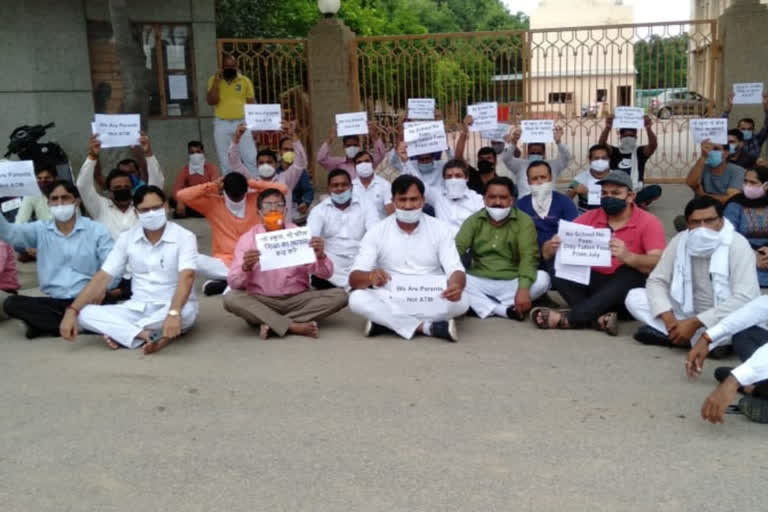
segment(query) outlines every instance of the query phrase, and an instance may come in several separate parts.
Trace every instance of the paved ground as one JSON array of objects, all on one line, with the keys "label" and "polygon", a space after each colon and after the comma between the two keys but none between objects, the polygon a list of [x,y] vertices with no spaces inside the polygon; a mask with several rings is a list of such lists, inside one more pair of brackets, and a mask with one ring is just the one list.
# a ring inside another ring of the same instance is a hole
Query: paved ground
[{"label": "paved ground", "polygon": [[[0,324],[2,342],[0,415],[0,511],[17,511],[363,511],[553,511],[557,510],[660,511],[766,510],[766,427],[732,416],[725,425],[713,426],[698,419],[699,404],[714,385],[711,362],[699,382],[688,382],[683,375],[683,353],[640,346],[630,338],[634,325],[622,325],[620,338],[612,338],[590,331],[545,333],[512,321],[467,319],[460,321],[461,342],[454,345],[423,339],[407,342],[387,337],[371,339],[360,337],[361,321],[346,310],[322,324],[320,339],[258,340],[245,323],[223,312],[219,299],[203,298],[199,324],[191,334],[157,355],[146,357],[135,351],[108,351],[96,337],[82,337],[74,346],[57,339],[25,340],[17,322]],[[683,188],[667,187],[663,202],[656,209],[671,231],[671,212],[679,210],[688,197]]]}]

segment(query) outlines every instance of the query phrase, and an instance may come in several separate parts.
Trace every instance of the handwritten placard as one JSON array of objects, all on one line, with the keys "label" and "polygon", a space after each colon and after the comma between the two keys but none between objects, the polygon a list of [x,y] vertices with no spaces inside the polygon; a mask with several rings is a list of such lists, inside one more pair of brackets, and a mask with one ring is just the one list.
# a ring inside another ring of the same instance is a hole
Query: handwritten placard
[{"label": "handwritten placard", "polygon": [[727,144],[728,120],[723,118],[704,118],[700,119],[690,119],[690,131],[696,144],[699,144],[708,139],[712,142],[718,144]]},{"label": "handwritten placard", "polygon": [[29,159],[24,161],[4,161],[0,162],[0,197],[27,196],[40,196],[41,192],[37,184],[34,172],[34,163]]},{"label": "handwritten placard", "polygon": [[343,137],[349,135],[363,135],[368,134],[368,121],[367,112],[357,112],[353,113],[336,114],[337,137]]},{"label": "handwritten placard", "polygon": [[598,206],[601,204],[602,190],[602,186],[595,183],[591,183],[587,185],[588,193],[588,200],[587,204],[591,206]]},{"label": "handwritten placard", "polygon": [[614,114],[613,127],[617,129],[626,128],[640,130],[644,128],[644,118],[645,114],[643,108],[631,107],[616,107]]},{"label": "handwritten placard", "polygon": [[480,132],[495,129],[498,121],[498,106],[497,102],[486,102],[467,106],[467,113],[473,117],[473,123],[470,127],[470,132]]},{"label": "handwritten placard", "polygon": [[505,123],[498,123],[495,129],[483,131],[481,133],[481,137],[493,141],[504,141],[504,137],[506,136],[510,129],[510,125]]},{"label": "handwritten placard", "polygon": [[435,98],[410,98],[408,101],[408,118],[416,120],[433,120],[435,113]]},{"label": "handwritten placard", "polygon": [[448,148],[444,125],[444,121],[431,121],[427,122],[416,122],[404,123],[404,137],[407,147],[407,155],[410,157],[419,155],[444,151]]},{"label": "handwritten placard", "polygon": [[95,114],[92,126],[93,134],[97,134],[102,148],[121,147],[132,146],[137,145],[140,135],[140,114],[117,114],[113,115],[101,114]]},{"label": "handwritten placard", "polygon": [[399,309],[411,315],[425,315],[434,317],[447,310],[448,306],[447,301],[441,295],[447,286],[447,278],[443,275],[411,275],[393,274],[389,285],[391,300]]},{"label": "handwritten placard", "polygon": [[299,228],[285,229],[256,234],[255,239],[256,245],[260,253],[259,265],[261,270],[266,271],[314,263],[316,259],[314,251],[309,245],[311,236],[309,228]]},{"label": "handwritten placard", "polygon": [[281,104],[245,104],[245,122],[249,130],[256,131],[280,131],[282,118],[281,109]]},{"label": "handwritten placard", "polygon": [[571,222],[559,220],[558,235],[562,243],[558,251],[561,255],[561,263],[565,265],[610,267],[611,261],[610,245],[611,231],[606,228],[595,228]]},{"label": "handwritten placard", "polygon": [[521,123],[521,133],[520,142],[525,143],[549,143],[554,142],[554,137],[553,133],[554,129],[554,120],[523,120]]},{"label": "handwritten placard", "polygon": [[763,101],[764,83],[734,83],[733,88],[734,95],[733,104],[762,104]]}]

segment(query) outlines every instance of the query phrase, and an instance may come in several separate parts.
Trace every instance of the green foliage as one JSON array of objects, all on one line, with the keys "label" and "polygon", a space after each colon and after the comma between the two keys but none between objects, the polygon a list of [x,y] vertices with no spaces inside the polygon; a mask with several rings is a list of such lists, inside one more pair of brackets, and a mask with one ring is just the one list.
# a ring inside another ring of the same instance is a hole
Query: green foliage
[{"label": "green foliage", "polygon": [[635,60],[635,65],[637,72],[637,89],[687,88],[689,39],[687,33],[676,36],[663,38],[657,35],[653,35],[646,41],[639,41],[634,44]]}]

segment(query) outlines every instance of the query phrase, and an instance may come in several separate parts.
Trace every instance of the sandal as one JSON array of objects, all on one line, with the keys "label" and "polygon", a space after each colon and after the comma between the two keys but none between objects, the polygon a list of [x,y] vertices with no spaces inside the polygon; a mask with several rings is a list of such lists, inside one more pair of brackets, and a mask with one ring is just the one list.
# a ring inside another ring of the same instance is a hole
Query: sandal
[{"label": "sandal", "polygon": [[[556,326],[551,327],[549,324],[549,314],[556,309],[545,307],[535,307],[530,312],[530,317],[533,324],[540,329],[549,329],[554,328],[561,329],[568,328],[567,315],[570,311],[569,309],[564,309],[556,310],[562,315]],[[542,323],[537,323],[537,317],[540,312],[541,314]]]},{"label": "sandal", "polygon": [[[596,321],[596,328],[600,331],[606,332],[610,336],[618,336],[618,316],[616,312],[610,312],[600,316]],[[604,325],[601,325],[600,320],[604,318],[605,320]]]}]

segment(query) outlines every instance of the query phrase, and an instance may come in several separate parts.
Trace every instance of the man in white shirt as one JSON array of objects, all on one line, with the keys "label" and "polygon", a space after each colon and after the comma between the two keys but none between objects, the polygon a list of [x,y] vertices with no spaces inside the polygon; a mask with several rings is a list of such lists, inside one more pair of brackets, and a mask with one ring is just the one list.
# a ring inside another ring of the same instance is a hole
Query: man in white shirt
[{"label": "man in white shirt", "polygon": [[[424,184],[416,177],[405,175],[397,178],[391,186],[396,209],[395,214],[376,224],[363,238],[358,256],[354,263],[349,282],[352,292],[349,298],[350,309],[368,320],[364,333],[369,336],[392,331],[409,340],[417,333],[440,338],[453,342],[458,340],[454,319],[468,311],[469,303],[464,291],[466,276],[454,243],[451,229],[443,222],[423,214],[424,198]],[[430,298],[436,301],[433,313],[422,312],[414,313],[403,303],[394,301],[391,296],[393,279],[418,286],[421,276],[439,276],[446,289]]]},{"label": "man in white shirt", "polygon": [[451,151],[447,151],[448,159],[438,159],[435,154],[431,153],[417,155],[415,159],[411,160],[407,155],[407,145],[404,141],[397,146],[396,158],[392,158],[393,162],[397,161],[398,165],[393,167],[399,170],[401,174],[416,176],[424,185],[426,190],[433,189],[439,192],[442,188],[442,175],[444,166],[452,157]]},{"label": "man in white shirt", "polygon": [[596,144],[590,147],[588,154],[590,162],[587,167],[577,174],[569,185],[567,195],[572,198],[578,196],[578,207],[580,214],[588,210],[600,208],[602,187],[597,183],[611,172],[610,165],[610,148],[605,145]]},{"label": "man in white shirt", "polygon": [[698,338],[695,334],[715,325],[729,314],[758,296],[760,292],[755,266],[755,255],[748,241],[734,230],[733,225],[723,217],[723,206],[715,198],[703,196],[692,199],[685,208],[688,229],[680,233],[671,240],[647,280],[646,287],[630,290],[625,300],[625,305],[634,318],[643,323],[634,336],[637,341],[651,345],[690,347],[690,343]]},{"label": "man in white shirt", "polygon": [[314,207],[310,212],[307,224],[313,236],[322,238],[325,242],[325,253],[333,263],[333,274],[327,281],[312,275],[312,286],[317,289],[324,289],[347,286],[352,265],[359,251],[360,242],[367,231],[378,222],[378,217],[371,207],[353,194],[349,173],[342,169],[333,169],[328,175],[328,188],[329,196]]},{"label": "man in white shirt", "polygon": [[484,201],[482,196],[476,192],[468,188],[469,173],[467,164],[460,160],[450,160],[443,167],[443,184],[440,189],[430,188],[426,190],[425,197],[427,203],[432,205],[435,211],[435,217],[447,223],[452,229],[455,234],[468,217],[484,208]]},{"label": "man in white shirt", "polygon": [[392,204],[391,187],[390,182],[374,173],[373,158],[368,151],[361,151],[355,156],[354,160],[357,176],[352,182],[353,194],[359,197],[361,201],[368,204],[375,212],[379,220],[383,219],[394,212],[394,205]]},{"label": "man in white shirt", "polygon": [[[197,259],[197,243],[195,234],[174,223],[167,222],[168,207],[164,191],[151,185],[137,190],[133,200],[140,224],[120,236],[100,271],[67,309],[60,327],[61,336],[71,341],[77,337],[78,325],[83,329],[103,335],[108,346],[114,350],[122,346],[133,349],[143,345],[145,355],[160,350],[193,325],[198,313],[198,304],[193,289]],[[119,305],[107,306],[95,305],[104,294],[110,281],[124,272],[129,265],[133,272],[133,294],[130,300]]]},{"label": "man in white shirt", "polygon": [[[531,162],[545,159],[546,144],[537,142],[527,144],[527,159],[519,158],[515,156],[516,147],[511,145],[506,149],[502,155],[502,159],[508,170],[513,174],[518,190],[518,199],[530,194],[530,189],[528,185],[526,172]],[[553,181],[556,182],[563,171],[567,168],[571,158],[571,153],[569,147],[565,144],[561,142],[563,134],[563,128],[558,126],[554,130],[553,134],[554,140],[558,150],[558,157],[548,161],[552,173]]]}]

